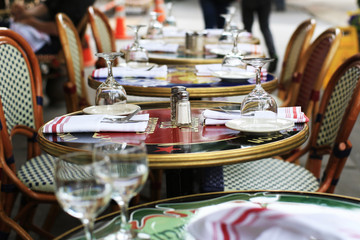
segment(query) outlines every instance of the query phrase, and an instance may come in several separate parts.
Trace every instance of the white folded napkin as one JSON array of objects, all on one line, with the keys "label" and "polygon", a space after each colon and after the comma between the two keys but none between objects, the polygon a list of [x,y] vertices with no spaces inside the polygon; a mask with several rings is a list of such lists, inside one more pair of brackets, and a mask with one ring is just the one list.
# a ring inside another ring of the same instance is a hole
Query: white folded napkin
[{"label": "white folded napkin", "polygon": [[161,40],[140,40],[139,42],[140,46],[141,46],[150,52],[166,52],[173,53],[177,52],[178,48],[179,48],[179,44],[175,43],[167,43]]},{"label": "white folded napkin", "polygon": [[[239,44],[237,46],[239,51],[245,52],[250,55],[250,54],[254,54],[258,55],[259,54],[263,54],[263,50],[260,44],[241,43],[237,43]],[[233,47],[233,45],[231,44],[206,44],[205,47],[206,51],[211,51],[211,49],[222,49],[229,50],[229,53]]]},{"label": "white folded napkin", "polygon": [[[202,114],[205,120],[205,125],[220,125],[224,124],[228,121],[233,119],[237,119],[241,118],[240,110],[237,112],[224,112],[213,110],[205,109]],[[285,118],[293,121],[296,123],[304,123],[309,121],[308,117],[301,111],[301,107],[299,106],[295,106],[297,107],[279,107],[278,109],[277,118]],[[272,114],[267,111],[261,112],[263,111],[256,112],[254,117],[259,118],[272,118],[273,116]]]},{"label": "white folded napkin", "polygon": [[[151,68],[153,69],[147,70],[151,67],[135,68],[127,66],[123,66],[113,67],[113,76],[116,78],[166,78],[167,76],[167,71],[168,69],[166,65],[165,65],[160,66]],[[93,70],[92,75],[93,78],[107,78],[108,74],[108,69],[106,68],[101,68]]]},{"label": "white folded napkin", "polygon": [[247,202],[230,202],[207,207],[200,208],[187,226],[187,230],[196,239],[224,239],[235,240],[239,239],[244,240],[307,240],[312,239],[325,240],[352,240],[359,239],[360,233],[360,212],[357,210],[350,210],[307,204],[300,204],[277,202],[269,204],[267,208],[262,208],[259,204]]},{"label": "white folded napkin", "polygon": [[171,26],[166,26],[164,27],[163,28],[163,36],[166,37],[184,37],[185,39],[186,31],[187,30],[178,29],[177,27]]},{"label": "white folded napkin", "polygon": [[[219,29],[205,29],[205,32],[207,32],[207,37],[217,37],[221,35],[224,30],[223,28]],[[252,36],[253,35],[249,32],[244,31],[246,32],[242,32],[239,34],[239,38],[251,38]]]},{"label": "white folded napkin", "polygon": [[[233,67],[224,67],[220,64],[198,64],[200,65],[195,65],[196,73],[197,76],[211,76],[214,72],[218,71],[237,72],[242,72],[246,71],[251,72],[255,72],[255,71],[254,67],[248,65],[246,69],[246,70],[241,68]],[[267,77],[267,70],[266,68],[262,68],[261,73],[261,77],[263,78]]]},{"label": "white folded napkin", "polygon": [[121,118],[124,116],[104,115],[85,115],[63,116],[57,117],[51,121],[46,124],[43,128],[43,133],[55,133],[88,132],[141,132],[145,131],[148,124],[149,114],[139,114],[132,117],[131,120],[145,120],[140,122],[116,123],[108,123],[100,122],[106,118]]}]

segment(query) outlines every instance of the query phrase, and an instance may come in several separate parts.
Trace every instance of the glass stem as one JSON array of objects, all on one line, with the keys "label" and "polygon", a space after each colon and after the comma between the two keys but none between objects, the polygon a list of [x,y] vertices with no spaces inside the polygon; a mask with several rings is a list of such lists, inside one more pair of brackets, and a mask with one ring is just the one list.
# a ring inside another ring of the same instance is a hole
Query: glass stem
[{"label": "glass stem", "polygon": [[238,43],[238,39],[239,33],[236,33],[234,36],[234,40],[232,52],[235,54],[239,53],[238,52],[238,46],[237,48]]},{"label": "glass stem", "polygon": [[94,222],[92,219],[83,219],[82,222],[83,222],[85,235],[87,240],[93,240],[93,236]]},{"label": "glass stem", "polygon": [[129,201],[128,200],[124,200],[120,198],[116,198],[115,200],[117,203],[120,209],[120,221],[121,219],[120,231],[124,232],[128,232],[130,231],[130,227],[128,221],[127,211],[129,203]]},{"label": "glass stem", "polygon": [[255,68],[256,74],[256,87],[261,87],[261,68],[260,66]]}]

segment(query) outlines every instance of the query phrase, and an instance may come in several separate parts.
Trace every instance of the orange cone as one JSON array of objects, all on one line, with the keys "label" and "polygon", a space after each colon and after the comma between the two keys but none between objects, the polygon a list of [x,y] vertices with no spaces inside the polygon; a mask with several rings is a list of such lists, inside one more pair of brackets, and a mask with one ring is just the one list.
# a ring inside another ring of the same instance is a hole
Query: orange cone
[{"label": "orange cone", "polygon": [[85,34],[85,42],[84,40],[82,48],[83,52],[83,57],[84,65],[85,67],[92,66],[95,64],[95,60],[92,53],[89,42],[90,42],[90,36],[87,34]]},{"label": "orange cone", "polygon": [[129,37],[126,34],[125,14],[125,6],[124,1],[120,1],[118,0],[115,8],[116,25],[115,32],[115,38],[118,39],[125,39]]},{"label": "orange cone", "polygon": [[158,21],[162,23],[163,22],[165,21],[165,16],[166,18],[165,13],[164,4],[164,0],[155,0],[155,6],[154,11],[158,13],[160,13],[160,15],[158,17]]}]

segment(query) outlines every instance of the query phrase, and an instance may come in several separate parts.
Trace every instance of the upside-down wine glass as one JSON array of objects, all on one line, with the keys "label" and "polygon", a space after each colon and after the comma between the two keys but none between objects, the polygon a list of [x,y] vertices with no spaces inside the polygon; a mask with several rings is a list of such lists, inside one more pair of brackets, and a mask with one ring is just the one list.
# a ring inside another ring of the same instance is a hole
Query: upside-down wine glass
[{"label": "upside-down wine glass", "polygon": [[277,104],[274,98],[269,94],[265,91],[261,85],[261,69],[265,64],[274,60],[270,58],[244,58],[242,61],[245,63],[254,67],[256,72],[256,83],[255,87],[243,100],[241,106],[241,115],[244,117],[251,117],[255,115],[255,112],[261,111],[265,111],[274,112],[273,116],[276,117],[277,113]]},{"label": "upside-down wine glass", "polygon": [[233,39],[231,31],[231,23],[233,15],[234,14],[228,13],[219,15],[225,19],[225,23],[223,31],[220,36],[219,39],[220,42],[229,43],[230,43],[234,40]]},{"label": "upside-down wine glass", "polygon": [[127,27],[128,27],[134,31],[135,37],[134,41],[127,51],[126,56],[125,54],[125,59],[128,64],[135,64],[140,63],[144,64],[149,62],[148,52],[145,48],[140,45],[139,40],[139,29],[143,27],[146,27],[146,25],[127,25]]},{"label": "upside-down wine glass", "polygon": [[172,13],[173,7],[173,2],[168,2],[166,5],[167,11],[167,15],[165,19],[164,25],[169,26],[177,27],[176,26],[176,20]]},{"label": "upside-down wine glass", "polygon": [[140,235],[136,232],[132,230],[130,224],[128,223],[127,210],[130,199],[139,193],[147,179],[148,173],[148,164],[146,146],[144,141],[131,140],[130,142],[112,143],[109,142],[96,144],[93,151],[94,153],[94,160],[97,166],[96,171],[96,175],[101,179],[110,183],[113,188],[112,197],[118,204],[121,210],[121,223],[119,231],[116,234],[118,239],[124,240],[125,239],[131,239],[140,238]]},{"label": "upside-down wine glass", "polygon": [[158,22],[158,17],[163,13],[159,13],[154,11],[152,12],[150,12],[150,20],[149,25],[147,29],[147,38],[152,39],[158,39],[163,38],[163,25],[159,20]]},{"label": "upside-down wine glass", "polygon": [[107,68],[108,74],[106,81],[100,84],[96,91],[95,101],[95,105],[106,105],[121,104],[125,104],[127,100],[127,95],[125,90],[115,79],[113,75],[113,63],[116,58],[123,55],[123,53],[117,52],[111,52],[107,53],[96,53],[95,55],[98,57],[104,58],[107,64]]},{"label": "upside-down wine glass", "polygon": [[56,159],[54,169],[55,191],[57,199],[64,211],[70,215],[81,220],[84,226],[85,235],[87,240],[93,240],[93,232],[95,217],[106,208],[111,198],[112,189],[111,184],[95,177],[94,171],[95,169],[91,153],[75,152],[74,153],[66,154]]},{"label": "upside-down wine glass", "polygon": [[245,62],[241,60],[244,58],[244,53],[238,49],[238,45],[237,47],[238,42],[238,38],[240,33],[244,31],[245,30],[236,29],[232,30],[231,31],[231,32],[233,36],[233,46],[231,52],[227,53],[224,57],[222,61],[222,68],[237,67],[246,69],[246,63],[243,63]]}]

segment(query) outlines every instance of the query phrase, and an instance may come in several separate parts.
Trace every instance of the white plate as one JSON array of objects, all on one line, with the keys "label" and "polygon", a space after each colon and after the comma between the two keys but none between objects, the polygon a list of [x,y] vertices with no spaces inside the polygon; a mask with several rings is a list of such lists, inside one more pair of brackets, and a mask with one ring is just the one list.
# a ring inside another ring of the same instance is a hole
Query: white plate
[{"label": "white plate", "polygon": [[131,104],[116,104],[114,105],[107,105],[91,106],[83,109],[83,112],[86,114],[91,114],[118,115],[127,115],[132,113],[138,109],[139,108],[141,108],[137,105]]},{"label": "white plate", "polygon": [[243,71],[215,71],[211,73],[213,76],[218,77],[222,79],[244,79],[255,78],[256,75],[255,72]]},{"label": "white plate", "polygon": [[280,118],[271,119],[259,118],[239,118],[241,119],[236,119],[227,121],[225,124],[228,128],[241,131],[243,132],[256,133],[269,133],[276,132],[290,128],[294,126],[294,122],[288,119]]}]

